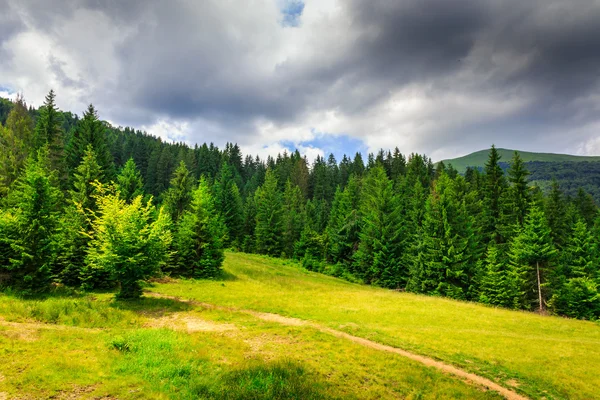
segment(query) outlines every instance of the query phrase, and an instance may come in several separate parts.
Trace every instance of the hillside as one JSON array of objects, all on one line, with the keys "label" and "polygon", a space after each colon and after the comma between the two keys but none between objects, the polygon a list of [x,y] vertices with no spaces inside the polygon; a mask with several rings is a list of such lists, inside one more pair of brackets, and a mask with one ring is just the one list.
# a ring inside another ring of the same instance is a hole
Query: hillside
[{"label": "hillside", "polygon": [[[580,156],[563,154],[545,153],[518,151],[520,155],[525,162],[585,162],[596,162],[600,161],[600,156]],[[458,158],[443,160],[446,165],[450,164],[460,172],[465,172],[467,167],[483,167],[488,159],[489,149],[485,149]],[[498,151],[501,157],[501,161],[508,162],[512,157],[515,150],[498,148]]]},{"label": "hillside", "polygon": [[387,290],[350,283],[302,269],[292,262],[239,253],[227,253],[222,279],[167,281],[146,289],[146,299],[131,303],[115,302],[107,292],[72,298],[52,296],[42,300],[26,300],[0,294],[0,369],[0,398],[26,397],[31,398],[229,398],[234,399],[315,398],[476,398],[487,399],[500,398],[494,391],[482,391],[481,387],[401,354],[386,351],[393,347],[480,376],[529,398],[597,399],[600,380],[595,367],[600,363],[600,326],[596,323],[557,318]]}]

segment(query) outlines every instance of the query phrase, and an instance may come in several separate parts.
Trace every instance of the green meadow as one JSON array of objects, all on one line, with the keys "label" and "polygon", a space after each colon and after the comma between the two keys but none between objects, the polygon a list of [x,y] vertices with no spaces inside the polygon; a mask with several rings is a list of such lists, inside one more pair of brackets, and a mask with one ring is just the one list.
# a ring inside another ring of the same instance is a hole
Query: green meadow
[{"label": "green meadow", "polygon": [[450,398],[496,399],[500,395],[468,384],[455,377],[395,354],[379,351],[321,331],[309,325],[291,326],[257,318],[244,310],[273,313],[296,318],[440,360],[485,377],[530,398],[589,399],[599,397],[600,327],[597,323],[543,316],[432,297],[419,296],[360,285],[306,271],[293,262],[230,252],[226,256],[222,278],[213,280],[171,280],[150,284],[145,291],[182,299],[147,297],[137,302],[115,302],[113,293],[55,293],[45,298],[25,299],[6,293],[0,295],[0,399],[25,398],[214,399],[407,398],[411,399]]}]

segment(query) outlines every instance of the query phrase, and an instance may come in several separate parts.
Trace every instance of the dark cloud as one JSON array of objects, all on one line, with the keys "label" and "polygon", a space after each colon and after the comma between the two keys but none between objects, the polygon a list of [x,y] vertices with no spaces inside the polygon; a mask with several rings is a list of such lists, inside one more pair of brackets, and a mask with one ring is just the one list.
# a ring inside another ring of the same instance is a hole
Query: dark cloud
[{"label": "dark cloud", "polygon": [[[428,151],[492,142],[499,137],[515,142],[514,147],[538,142],[551,130],[571,130],[600,121],[597,93],[600,87],[600,3],[596,0],[409,0],[340,1],[336,13],[310,14],[314,3],[274,0],[259,7],[242,2],[142,1],[65,0],[58,2],[12,2],[14,12],[0,16],[0,35],[10,37],[25,26],[16,14],[50,36],[82,8],[99,12],[110,20],[120,38],[109,57],[114,57],[119,70],[110,84],[94,89],[94,95],[117,122],[149,125],[161,118],[194,123],[213,132],[222,132],[230,139],[252,140],[258,121],[267,121],[278,126],[311,128],[306,120],[311,114],[333,110],[348,123],[338,125],[354,137],[372,138],[385,132],[409,130],[411,150]],[[406,90],[416,103],[399,110],[415,120],[407,124],[388,110],[390,99]],[[80,81],[65,73],[64,61],[54,60],[48,65],[63,86],[77,86]],[[587,140],[583,134],[566,138],[556,147]],[[293,16],[294,24],[284,23],[289,15]]]}]

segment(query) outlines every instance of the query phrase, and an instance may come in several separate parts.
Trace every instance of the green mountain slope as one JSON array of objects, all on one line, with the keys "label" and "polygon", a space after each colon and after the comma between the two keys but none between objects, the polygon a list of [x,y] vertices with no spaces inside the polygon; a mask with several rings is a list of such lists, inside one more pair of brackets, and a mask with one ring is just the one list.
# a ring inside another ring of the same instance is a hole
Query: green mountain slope
[{"label": "green mountain slope", "polygon": [[[523,151],[518,151],[520,155],[525,162],[531,162],[535,161],[540,162],[596,162],[600,161],[600,156],[579,156],[563,154],[527,152]],[[464,172],[467,167],[483,167],[488,158],[489,149],[485,149],[458,158],[443,160],[446,165],[450,164],[460,172]],[[498,148],[498,151],[501,156],[501,160],[508,163],[512,157],[515,150]]]}]

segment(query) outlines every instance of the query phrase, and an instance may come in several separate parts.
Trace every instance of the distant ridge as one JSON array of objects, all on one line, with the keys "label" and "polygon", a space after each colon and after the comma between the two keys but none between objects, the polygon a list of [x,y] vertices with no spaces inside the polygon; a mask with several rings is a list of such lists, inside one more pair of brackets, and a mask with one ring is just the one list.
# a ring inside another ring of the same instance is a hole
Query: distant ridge
[{"label": "distant ridge", "polygon": [[[517,150],[524,162],[586,162],[600,162],[600,156],[580,156],[564,154],[546,153],[529,152]],[[458,158],[442,160],[445,165],[450,164],[461,173],[466,171],[467,167],[483,167],[488,159],[489,149],[485,149]],[[511,159],[515,150],[498,148],[498,151],[501,157],[501,161],[508,163]]]}]

